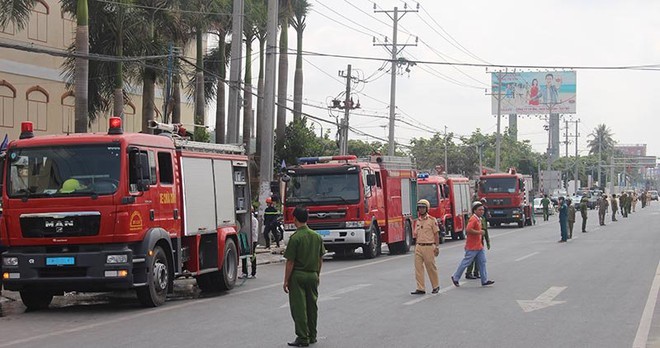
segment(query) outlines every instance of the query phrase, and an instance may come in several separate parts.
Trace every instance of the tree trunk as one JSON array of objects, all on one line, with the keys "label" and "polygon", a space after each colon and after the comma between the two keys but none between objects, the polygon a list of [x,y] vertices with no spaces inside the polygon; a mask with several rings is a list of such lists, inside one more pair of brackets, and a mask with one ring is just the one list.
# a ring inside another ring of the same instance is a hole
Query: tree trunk
[{"label": "tree trunk", "polygon": [[196,52],[197,56],[196,67],[195,104],[194,126],[191,131],[194,133],[194,128],[197,126],[204,126],[204,109],[205,105],[204,94],[204,85],[203,62],[203,47],[202,32],[201,28],[197,28],[196,33]]},{"label": "tree trunk", "polygon": [[216,99],[216,117],[215,140],[216,143],[222,144],[226,142],[226,109],[225,100],[226,88],[225,84],[226,76],[226,60],[225,62],[226,48],[225,38],[226,32],[222,30],[219,34],[218,50],[219,48],[219,58],[221,61],[219,65]]},{"label": "tree trunk", "polygon": [[288,19],[284,19],[282,20],[279,46],[279,66],[278,73],[277,108],[276,141],[276,147],[281,147],[284,139],[286,126],[287,85],[288,79],[288,57],[287,53],[288,47]]},{"label": "tree trunk", "polygon": [[296,30],[297,36],[297,44],[296,65],[294,79],[294,120],[300,120],[302,113],[303,80],[303,65],[302,53],[303,45],[302,47],[303,39],[303,28],[301,27]]},{"label": "tree trunk", "polygon": [[[121,117],[123,125],[125,120],[124,109],[123,82],[123,63],[119,60],[116,64],[114,94],[114,101],[113,116]],[[120,59],[123,55],[123,6],[118,6],[118,30],[116,39],[117,49],[117,55]]]},{"label": "tree trunk", "polygon": [[[89,110],[88,105],[88,84],[89,64],[87,59],[83,58],[75,58],[75,85],[74,89],[75,101],[75,124],[74,128],[76,133],[87,133],[89,124],[88,117]],[[76,53],[87,56],[89,53],[89,40],[88,11],[87,0],[78,0],[77,6],[76,49]]]},{"label": "tree trunk", "polygon": [[245,146],[247,154],[250,154],[250,142],[252,135],[253,115],[252,104],[253,100],[252,95],[252,84],[251,61],[253,37],[246,37],[246,47],[245,56],[247,57],[245,61],[244,95],[245,105],[244,103],[243,130],[243,143]]},{"label": "tree trunk", "polygon": [[154,120],[155,110],[155,83],[156,75],[155,71],[151,68],[145,68],[144,73],[143,83],[142,100],[142,124],[141,129],[142,133],[152,134],[152,129],[149,128],[149,121]]}]

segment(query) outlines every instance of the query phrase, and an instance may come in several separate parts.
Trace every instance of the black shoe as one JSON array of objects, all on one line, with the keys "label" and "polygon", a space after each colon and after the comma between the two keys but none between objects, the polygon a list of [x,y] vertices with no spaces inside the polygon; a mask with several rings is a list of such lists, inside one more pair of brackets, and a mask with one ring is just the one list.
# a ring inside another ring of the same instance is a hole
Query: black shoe
[{"label": "black shoe", "polygon": [[439,292],[440,288],[438,287],[437,287],[433,289],[432,292],[433,294],[437,294]]},{"label": "black shoe", "polygon": [[317,342],[317,339],[315,338],[310,338],[310,342],[308,343],[313,344]]},{"label": "black shoe", "polygon": [[478,279],[480,278],[480,275],[477,273],[475,273],[474,276],[477,280]]},{"label": "black shoe", "polygon": [[460,287],[460,285],[458,281],[453,278],[453,276],[451,276],[451,280],[454,285],[454,286],[459,287]]},{"label": "black shoe", "polygon": [[292,342],[288,342],[287,344],[288,346],[301,347],[305,347],[309,346],[309,343],[303,342],[297,339]]},{"label": "black shoe", "polygon": [[482,286],[488,286],[494,284],[495,282],[491,280],[489,280],[484,283],[482,283]]},{"label": "black shoe", "polygon": [[427,293],[423,290],[416,290],[412,292],[411,291],[411,295],[421,295]]},{"label": "black shoe", "polygon": [[470,274],[466,274],[465,278],[468,279],[477,279],[477,277]]}]

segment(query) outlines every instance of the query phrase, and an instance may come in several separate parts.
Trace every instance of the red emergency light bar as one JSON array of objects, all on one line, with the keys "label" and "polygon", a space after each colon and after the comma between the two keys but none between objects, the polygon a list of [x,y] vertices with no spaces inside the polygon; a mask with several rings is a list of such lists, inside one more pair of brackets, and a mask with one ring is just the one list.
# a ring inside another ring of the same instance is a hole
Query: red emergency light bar
[{"label": "red emergency light bar", "polygon": [[333,160],[342,161],[357,160],[357,157],[354,155],[343,155],[341,156],[328,156],[310,157],[306,157],[298,158],[297,160],[299,164],[326,163]]},{"label": "red emergency light bar", "polygon": [[25,139],[32,138],[34,137],[33,128],[33,123],[29,121],[24,121],[22,122],[21,123],[21,135],[20,133],[19,139]]},{"label": "red emergency light bar", "polygon": [[109,120],[109,127],[108,134],[113,135],[119,134],[123,134],[122,123],[122,121],[120,117],[110,117]]}]

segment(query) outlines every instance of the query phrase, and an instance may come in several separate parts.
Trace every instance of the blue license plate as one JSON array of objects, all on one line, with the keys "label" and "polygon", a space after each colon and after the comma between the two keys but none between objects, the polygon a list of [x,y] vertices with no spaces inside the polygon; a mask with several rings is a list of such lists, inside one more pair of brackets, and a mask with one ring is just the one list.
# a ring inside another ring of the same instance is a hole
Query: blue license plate
[{"label": "blue license plate", "polygon": [[327,236],[331,233],[330,232],[329,230],[320,230],[316,232],[318,233],[322,236]]},{"label": "blue license plate", "polygon": [[75,258],[73,257],[47,257],[46,260],[46,265],[49,266],[55,266],[74,265],[75,263]]},{"label": "blue license plate", "polygon": [[504,211],[498,210],[496,210],[491,213],[495,214],[504,214]]}]

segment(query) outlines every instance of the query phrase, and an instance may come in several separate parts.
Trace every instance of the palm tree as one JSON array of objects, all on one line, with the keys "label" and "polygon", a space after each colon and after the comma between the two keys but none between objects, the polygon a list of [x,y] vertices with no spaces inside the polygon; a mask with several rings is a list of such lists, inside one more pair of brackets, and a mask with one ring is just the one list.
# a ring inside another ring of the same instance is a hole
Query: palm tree
[{"label": "palm tree", "polygon": [[306,16],[311,6],[307,0],[293,0],[293,12],[292,25],[296,32],[297,36],[296,65],[294,79],[294,120],[298,120],[301,118],[302,108],[303,82],[302,52],[303,48],[303,33],[306,27]]},{"label": "palm tree", "polygon": [[614,148],[615,143],[611,130],[604,124],[599,124],[592,132],[589,136],[593,138],[588,141],[587,147],[588,146],[590,154],[610,154]]},{"label": "palm tree", "polygon": [[[87,0],[78,0],[75,12],[77,20],[76,35],[75,43],[76,51],[82,57],[76,58],[75,69],[75,109],[75,132],[80,133],[85,133],[88,129],[88,77],[89,61],[83,57],[89,54],[88,21],[88,11]],[[15,24],[19,31],[24,29],[28,23],[31,12],[36,2],[35,0],[15,0],[13,1],[4,1],[0,2],[0,27],[4,27],[11,23]]]},{"label": "palm tree", "polygon": [[[255,27],[255,32],[259,47],[259,67],[257,88],[256,137],[256,144],[260,144],[261,140],[261,129],[263,126],[263,104],[265,64],[265,47],[267,36],[267,0],[258,1],[259,6],[254,7],[260,9],[260,14],[256,16]],[[258,161],[260,157],[260,146],[256,145],[255,161]]]},{"label": "palm tree", "polygon": [[267,14],[267,8],[266,3],[261,0],[247,0],[245,4],[246,6],[244,28],[243,30],[246,44],[245,60],[244,93],[244,97],[243,136],[243,142],[248,150],[251,137],[251,133],[254,118],[253,113],[252,56],[252,45],[258,35],[257,28]]},{"label": "palm tree", "polygon": [[288,28],[291,16],[291,0],[280,0],[280,26],[281,28],[279,44],[279,57],[277,99],[276,136],[277,142],[276,147],[281,147],[285,136],[286,126],[287,87],[288,83]]}]

